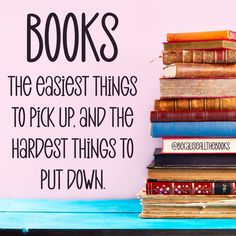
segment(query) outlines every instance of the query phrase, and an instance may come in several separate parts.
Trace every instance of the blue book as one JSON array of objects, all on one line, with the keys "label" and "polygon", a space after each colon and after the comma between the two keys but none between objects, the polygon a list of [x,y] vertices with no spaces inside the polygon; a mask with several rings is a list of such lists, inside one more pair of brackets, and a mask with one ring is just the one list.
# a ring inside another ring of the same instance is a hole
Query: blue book
[{"label": "blue book", "polygon": [[151,133],[152,137],[185,137],[183,136],[190,137],[209,137],[207,136],[216,137],[236,137],[236,122],[230,122],[226,121],[228,122],[155,122],[151,123]]}]

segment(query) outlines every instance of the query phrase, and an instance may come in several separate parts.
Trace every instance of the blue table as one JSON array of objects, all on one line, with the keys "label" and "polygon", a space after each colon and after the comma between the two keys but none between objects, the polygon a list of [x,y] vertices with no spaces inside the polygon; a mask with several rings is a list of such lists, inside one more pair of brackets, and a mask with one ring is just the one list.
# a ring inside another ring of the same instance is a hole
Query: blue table
[{"label": "blue table", "polygon": [[86,229],[93,230],[102,229],[145,230],[193,230],[212,229],[216,230],[223,229],[236,229],[236,219],[142,219],[138,218],[141,208],[139,201],[135,199],[131,200],[98,200],[94,201],[58,200],[18,200],[0,199],[0,230],[20,230],[25,233],[35,229],[40,230],[81,230]]}]

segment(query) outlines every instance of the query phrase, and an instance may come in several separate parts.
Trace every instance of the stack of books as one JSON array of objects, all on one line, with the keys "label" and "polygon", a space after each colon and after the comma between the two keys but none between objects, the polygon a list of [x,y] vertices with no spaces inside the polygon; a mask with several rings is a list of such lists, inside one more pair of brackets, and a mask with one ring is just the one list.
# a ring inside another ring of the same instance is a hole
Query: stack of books
[{"label": "stack of books", "polygon": [[163,137],[162,149],[157,148],[154,152],[154,159],[148,167],[148,178],[146,184],[146,189],[139,193],[142,206],[140,217],[145,218],[236,218],[236,139],[236,103],[236,32],[225,30],[227,31],[200,32],[167,34],[167,41],[164,45],[164,49],[162,57],[165,67],[163,72],[164,76],[160,80],[160,99],[155,101],[154,109],[151,113],[151,134],[154,138]]}]

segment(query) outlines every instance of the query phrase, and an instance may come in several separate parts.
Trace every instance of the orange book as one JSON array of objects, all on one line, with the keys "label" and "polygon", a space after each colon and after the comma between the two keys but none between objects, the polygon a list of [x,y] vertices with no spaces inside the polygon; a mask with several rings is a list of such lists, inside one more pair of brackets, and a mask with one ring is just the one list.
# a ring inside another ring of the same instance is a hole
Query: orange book
[{"label": "orange book", "polygon": [[168,33],[167,36],[167,41],[170,42],[190,41],[195,41],[214,40],[236,40],[236,32],[235,32],[228,30],[225,30],[221,31],[215,31],[201,32],[197,32],[179,33]]}]

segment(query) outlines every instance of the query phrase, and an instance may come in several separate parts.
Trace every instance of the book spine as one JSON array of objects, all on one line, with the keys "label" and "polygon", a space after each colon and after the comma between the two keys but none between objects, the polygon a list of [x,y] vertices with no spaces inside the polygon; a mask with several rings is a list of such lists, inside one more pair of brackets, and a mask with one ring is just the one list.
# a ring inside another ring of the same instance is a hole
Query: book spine
[{"label": "book spine", "polygon": [[157,122],[161,121],[161,122],[182,121],[187,121],[185,122],[192,121],[236,121],[236,110],[232,111],[152,111],[151,110],[150,117],[151,122]]},{"label": "book spine", "polygon": [[179,42],[188,41],[207,40],[221,40],[234,39],[235,35],[230,31],[226,30],[224,31],[220,31],[202,32],[198,32],[180,33],[167,33],[167,41],[170,42]]},{"label": "book spine", "polygon": [[224,122],[219,121],[213,122],[209,122],[205,121],[207,122],[152,122],[151,125],[151,136],[154,137],[209,137],[235,137],[236,135],[236,122],[230,122],[232,121]]},{"label": "book spine", "polygon": [[[225,78],[236,77],[236,65],[232,64],[216,64],[186,63],[177,63],[175,64],[176,68],[176,74],[174,75],[168,76],[168,78],[218,78]],[[164,69],[164,75],[165,77],[165,72],[168,68]],[[169,65],[172,66],[174,65]]]},{"label": "book spine", "polygon": [[194,99],[167,99],[155,100],[155,102],[154,107],[155,111],[195,111],[197,110],[202,111],[200,110],[206,111],[211,110],[215,111],[222,110],[236,110],[236,97],[231,97],[233,98],[214,98]]},{"label": "book spine", "polygon": [[[231,153],[231,155],[226,151],[222,151],[221,154],[219,155],[220,152],[218,152],[214,150],[216,152],[201,154],[199,153],[197,154],[192,151],[192,154],[188,153],[177,154],[171,153],[173,154],[162,154],[155,156],[154,157],[154,165],[157,167],[176,168],[174,167],[182,168],[184,167],[189,168],[200,168],[213,167],[217,168],[222,167],[236,167],[236,157],[235,153]],[[212,155],[214,153],[213,157]]]},{"label": "book spine", "polygon": [[163,64],[168,65],[175,63],[210,63],[208,64],[217,63],[236,63],[236,50],[165,50],[167,51],[163,51],[162,56],[163,54]]},{"label": "book spine", "polygon": [[146,187],[146,194],[151,195],[156,195],[160,194],[167,195],[234,195],[236,194],[235,187],[235,182],[182,182],[160,181],[153,181],[147,180]]}]

